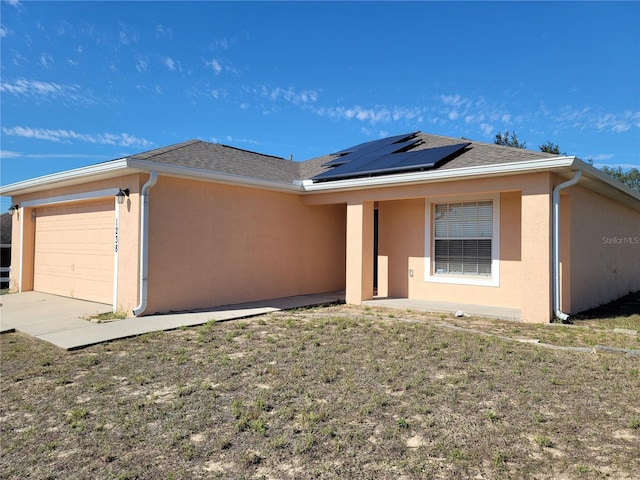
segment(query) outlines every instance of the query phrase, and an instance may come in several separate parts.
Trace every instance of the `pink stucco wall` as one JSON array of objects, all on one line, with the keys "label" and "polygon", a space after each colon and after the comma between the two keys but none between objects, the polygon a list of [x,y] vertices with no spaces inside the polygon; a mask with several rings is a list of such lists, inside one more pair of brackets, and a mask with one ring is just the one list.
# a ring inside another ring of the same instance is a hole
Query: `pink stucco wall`
[{"label": "pink stucco wall", "polygon": [[345,279],[345,237],[346,211],[344,205],[310,207],[302,204],[299,195],[160,176],[156,185],[150,190],[149,247],[149,292],[147,313],[207,307],[304,294],[343,290]]},{"label": "pink stucco wall", "polygon": [[[376,203],[379,215],[378,294],[396,297],[520,308],[522,320],[528,322],[549,322],[551,318],[551,197],[553,179],[550,173],[531,174],[385,188],[314,194],[303,198],[304,204],[317,205],[347,202],[355,213],[357,204]],[[499,284],[495,286],[464,285],[455,283],[438,283],[425,281],[425,235],[432,230],[425,225],[425,209],[428,202],[442,202],[461,196],[482,197],[496,194],[500,204],[500,221]],[[351,285],[348,278],[347,291],[362,292],[362,285]],[[349,225],[367,225],[366,221],[354,219]],[[348,295],[347,300],[354,304],[365,298],[354,299]],[[360,209],[361,215],[366,215],[367,209]],[[374,282],[372,276],[362,282]],[[371,234],[363,229],[362,235]]]},{"label": "pink stucco wall", "polygon": [[[564,255],[570,254],[570,297],[565,299],[562,306],[566,313],[576,313],[608,302],[628,293],[640,290],[640,209],[633,209],[579,185],[567,189],[571,199],[567,209],[570,213],[566,220],[571,224],[561,232],[569,234],[571,248],[570,252],[564,251]],[[568,200],[563,196],[562,202]]]},{"label": "pink stucco wall", "polygon": [[[139,197],[138,193],[142,182],[146,181],[146,176],[134,174],[114,179],[105,180],[73,186],[51,189],[46,191],[12,197],[13,202],[21,205],[26,201],[58,198],[70,195],[116,188],[130,188],[130,197],[120,208],[120,222],[119,237],[117,309],[128,313],[138,304],[138,283]],[[32,218],[32,211],[46,206],[25,208],[22,215],[14,215],[12,226],[12,265],[10,287],[13,291],[28,291],[33,289],[35,230],[35,223]],[[94,201],[79,200],[65,205],[71,205],[90,204]],[[20,284],[20,263],[22,259],[22,284]],[[115,233],[115,205],[114,207],[114,235]],[[22,243],[20,236],[22,231],[23,236]]]},{"label": "pink stucco wall", "polygon": [[[379,202],[379,257],[383,257],[387,266],[388,278],[379,278],[379,284],[388,284],[388,296],[487,305],[496,305],[517,308],[522,306],[520,243],[521,231],[520,213],[521,205],[519,192],[508,192],[501,195],[500,204],[500,285],[496,287],[469,285],[461,285],[453,283],[432,283],[425,281],[425,235],[433,230],[431,225],[427,230],[425,223],[425,213],[426,203],[422,198],[403,201]],[[439,201],[447,201],[445,196]],[[437,202],[438,198],[431,198]]]},{"label": "pink stucco wall", "polygon": [[[551,195],[554,186],[565,180],[548,172],[497,177],[311,194],[287,193],[161,176],[150,192],[149,291],[147,313],[209,307],[264,299],[345,289],[348,302],[357,304],[373,295],[373,208],[379,212],[378,295],[519,308],[523,322],[549,322],[552,314],[551,241]],[[562,310],[572,314],[640,289],[640,211],[578,185],[563,191],[561,205]],[[468,285],[427,281],[425,276],[426,248],[433,225],[426,225],[428,205],[462,196],[499,198],[499,283],[495,285]],[[119,187],[130,189],[130,197],[120,208],[117,307],[129,313],[138,304],[140,219],[140,188],[149,175],[134,175],[15,197],[15,203]],[[32,290],[35,232],[29,207],[13,218],[11,289]],[[22,285],[18,285],[20,260],[23,266]],[[21,247],[20,232],[24,233]]]}]

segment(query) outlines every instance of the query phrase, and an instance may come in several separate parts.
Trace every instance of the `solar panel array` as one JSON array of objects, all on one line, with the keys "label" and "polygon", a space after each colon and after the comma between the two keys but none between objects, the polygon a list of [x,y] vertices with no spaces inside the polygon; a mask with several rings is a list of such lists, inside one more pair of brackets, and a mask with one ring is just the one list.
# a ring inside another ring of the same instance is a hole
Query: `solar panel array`
[{"label": "solar panel array", "polygon": [[420,132],[415,132],[363,143],[334,153],[338,157],[322,165],[332,168],[316,176],[311,179],[317,181],[335,180],[408,171],[434,168],[440,164],[446,159],[468,146],[471,142],[419,150],[411,150],[420,144],[422,140],[416,135]]}]

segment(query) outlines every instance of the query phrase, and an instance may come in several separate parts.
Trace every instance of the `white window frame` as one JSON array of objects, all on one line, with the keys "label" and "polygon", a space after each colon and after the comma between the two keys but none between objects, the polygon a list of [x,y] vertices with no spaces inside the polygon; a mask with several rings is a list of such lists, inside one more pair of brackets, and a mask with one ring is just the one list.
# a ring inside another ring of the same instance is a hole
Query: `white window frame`
[{"label": "white window frame", "polygon": [[[424,267],[425,275],[424,282],[433,283],[439,283],[484,286],[499,286],[500,266],[499,256],[500,252],[500,193],[495,193],[484,195],[471,195],[431,198],[425,199],[425,263]],[[434,274],[434,260],[431,253],[435,251],[435,226],[433,222],[434,208],[436,204],[467,202],[476,202],[479,201],[491,201],[493,206],[493,219],[491,259],[491,276],[481,276],[444,274]]]}]

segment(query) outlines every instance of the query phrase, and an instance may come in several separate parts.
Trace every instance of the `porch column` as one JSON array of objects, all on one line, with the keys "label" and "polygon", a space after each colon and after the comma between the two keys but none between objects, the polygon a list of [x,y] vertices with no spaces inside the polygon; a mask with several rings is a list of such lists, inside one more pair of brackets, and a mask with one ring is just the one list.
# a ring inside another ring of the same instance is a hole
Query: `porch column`
[{"label": "porch column", "polygon": [[551,204],[552,186],[550,176],[546,175],[540,181],[522,190],[521,244],[522,284],[522,302],[521,315],[522,321],[529,323],[549,323],[552,318],[552,283],[551,262],[552,252],[551,227],[552,223]]},{"label": "porch column", "polygon": [[346,280],[345,297],[346,303],[359,305],[362,301],[373,298],[373,228],[374,202],[369,202],[347,204],[346,252]]}]

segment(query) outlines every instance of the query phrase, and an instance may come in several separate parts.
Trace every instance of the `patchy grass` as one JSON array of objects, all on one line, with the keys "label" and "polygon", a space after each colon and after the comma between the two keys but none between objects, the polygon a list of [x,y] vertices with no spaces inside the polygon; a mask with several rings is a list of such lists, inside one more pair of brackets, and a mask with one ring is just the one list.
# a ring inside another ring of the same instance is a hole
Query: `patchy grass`
[{"label": "patchy grass", "polygon": [[[453,317],[445,318],[443,323],[466,329],[474,329],[489,334],[506,337],[515,340],[538,340],[542,343],[566,347],[593,347],[600,345],[617,348],[632,349],[640,349],[640,325],[637,326],[638,330],[634,329],[628,330],[629,324],[624,327],[619,323],[608,325],[613,328],[607,328],[604,323],[598,324],[570,324],[525,324],[517,322],[476,318],[460,319]],[[625,331],[615,330],[621,328]]]},{"label": "patchy grass", "polygon": [[108,322],[125,319],[129,317],[128,313],[121,311],[114,312],[106,312],[94,315],[89,315],[86,319],[95,323],[101,323]]},{"label": "patchy grass", "polygon": [[[475,478],[633,478],[640,469],[640,390],[639,357],[615,353],[582,353],[544,349],[538,346],[501,339],[495,333],[514,339],[549,333],[558,343],[625,342],[603,328],[550,327],[365,308],[341,306],[271,314],[237,322],[211,323],[204,326],[142,336],[68,353],[14,332],[1,336],[0,423],[1,445],[0,478],[317,478],[438,479]],[[449,328],[454,323],[468,330]]]},{"label": "patchy grass", "polygon": [[628,295],[608,304],[586,311],[569,318],[573,324],[605,329],[628,329],[640,332],[640,291]]}]

